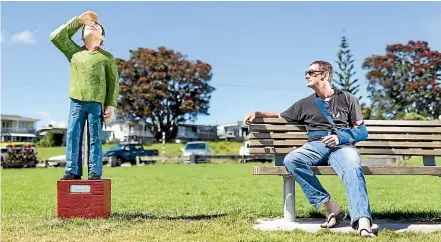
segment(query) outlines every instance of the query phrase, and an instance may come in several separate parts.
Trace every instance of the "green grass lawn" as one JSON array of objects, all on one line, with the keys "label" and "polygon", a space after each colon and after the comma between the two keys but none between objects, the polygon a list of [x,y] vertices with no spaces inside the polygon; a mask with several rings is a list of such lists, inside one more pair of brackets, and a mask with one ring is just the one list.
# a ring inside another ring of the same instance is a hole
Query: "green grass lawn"
[{"label": "green grass lawn", "polygon": [[[275,176],[251,176],[251,166],[257,164],[205,164],[199,165],[158,164],[148,166],[134,167],[104,168],[105,178],[112,178],[112,216],[107,220],[90,220],[78,219],[62,221],[56,218],[56,182],[63,173],[63,168],[33,169],[2,169],[2,208],[2,241],[321,241],[362,241],[354,234],[335,234],[325,230],[319,233],[293,232],[266,232],[253,229],[252,224],[260,217],[283,217],[282,200],[282,178]],[[441,222],[441,178],[426,176],[366,176],[374,219],[386,219]],[[441,232],[428,234],[418,233],[396,233],[389,231],[381,231],[378,238],[362,240],[365,241],[441,241]],[[343,185],[337,176],[318,176],[326,189],[347,209]],[[308,204],[300,189],[296,185],[297,217],[324,217],[323,210],[315,211]]]}]

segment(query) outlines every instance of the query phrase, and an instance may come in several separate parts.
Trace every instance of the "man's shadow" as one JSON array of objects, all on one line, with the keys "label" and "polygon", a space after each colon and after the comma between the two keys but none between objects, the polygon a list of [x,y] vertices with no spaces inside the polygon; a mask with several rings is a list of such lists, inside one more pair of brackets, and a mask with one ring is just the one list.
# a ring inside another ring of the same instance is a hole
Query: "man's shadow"
[{"label": "man's shadow", "polygon": [[[437,225],[441,224],[441,212],[437,211],[384,211],[380,212],[372,212],[373,226],[373,230],[377,232],[384,230],[390,230],[395,231],[407,229],[412,225]],[[308,223],[308,219],[314,218],[314,220],[320,219],[324,219],[324,214],[314,210],[310,210],[304,218],[304,223]],[[339,225],[336,227],[343,227],[350,226],[351,219],[348,214],[348,217]]]},{"label": "man's shadow", "polygon": [[111,214],[111,218],[122,220],[132,221],[137,220],[191,220],[195,221],[206,220],[212,220],[217,219],[217,218],[226,216],[228,214],[221,214],[205,215],[205,214],[189,216],[156,216],[140,212],[116,212]]}]

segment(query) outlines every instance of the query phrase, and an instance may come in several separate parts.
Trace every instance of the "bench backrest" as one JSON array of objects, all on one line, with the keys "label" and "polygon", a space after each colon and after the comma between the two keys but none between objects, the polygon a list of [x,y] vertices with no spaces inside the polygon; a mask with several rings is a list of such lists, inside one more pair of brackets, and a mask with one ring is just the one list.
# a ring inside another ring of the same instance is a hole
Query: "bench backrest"
[{"label": "bench backrest", "polygon": [[[369,135],[367,140],[357,143],[356,146],[359,151],[363,155],[418,156],[441,156],[441,121],[436,120],[426,121],[402,120],[365,120]],[[305,125],[291,122],[284,119],[276,118],[256,118],[253,123],[249,126],[249,134],[250,154],[286,154],[290,152],[295,148],[301,146],[307,142],[307,134]]]}]

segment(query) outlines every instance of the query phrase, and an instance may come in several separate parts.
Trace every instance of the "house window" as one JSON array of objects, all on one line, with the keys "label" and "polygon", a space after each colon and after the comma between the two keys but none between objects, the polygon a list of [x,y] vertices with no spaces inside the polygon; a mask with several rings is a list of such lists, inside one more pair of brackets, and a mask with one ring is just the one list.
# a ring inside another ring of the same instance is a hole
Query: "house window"
[{"label": "house window", "polygon": [[19,121],[18,124],[18,128],[21,129],[27,129],[28,127],[28,126],[27,122]]},{"label": "house window", "polygon": [[12,126],[12,121],[10,120],[5,120],[7,121],[2,121],[2,128],[11,128]]}]

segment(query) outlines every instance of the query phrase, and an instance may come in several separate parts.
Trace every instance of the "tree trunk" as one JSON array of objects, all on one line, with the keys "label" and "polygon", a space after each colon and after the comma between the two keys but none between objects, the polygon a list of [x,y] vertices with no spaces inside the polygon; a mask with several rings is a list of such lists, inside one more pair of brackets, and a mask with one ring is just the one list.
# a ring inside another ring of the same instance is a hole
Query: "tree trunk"
[{"label": "tree trunk", "polygon": [[169,141],[175,139],[177,135],[178,130],[178,126],[176,125],[170,125],[172,126],[166,125],[168,126],[162,126],[160,130],[158,129],[154,134],[154,136],[157,141],[161,141],[162,137],[162,132],[165,132],[165,137],[166,141]]}]

